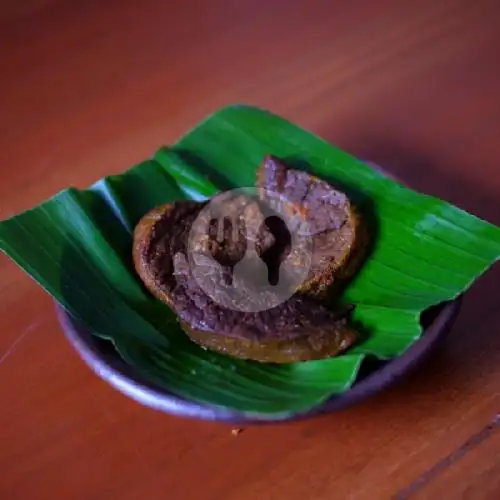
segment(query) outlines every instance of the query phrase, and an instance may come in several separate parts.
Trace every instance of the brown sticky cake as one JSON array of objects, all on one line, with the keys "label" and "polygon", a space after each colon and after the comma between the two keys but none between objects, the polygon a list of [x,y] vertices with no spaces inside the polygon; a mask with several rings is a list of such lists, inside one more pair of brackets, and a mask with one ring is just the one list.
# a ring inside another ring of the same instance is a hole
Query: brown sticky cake
[{"label": "brown sticky cake", "polygon": [[[285,217],[296,217],[299,222],[297,230],[301,236],[310,238],[312,259],[307,279],[297,288],[297,292],[306,294],[321,299],[325,298],[335,282],[344,281],[355,273],[361,264],[366,248],[366,232],[361,223],[361,218],[346,194],[336,189],[325,181],[303,171],[288,168],[279,160],[271,156],[267,156],[257,171],[257,186],[260,191],[260,197]],[[299,254],[297,256],[297,265],[302,265]],[[294,250],[292,247],[291,254],[292,259]]]},{"label": "brown sticky cake", "polygon": [[[298,294],[272,308],[255,312],[247,312],[221,306],[222,300],[216,295],[209,295],[202,289],[194,278],[188,262],[188,239],[192,225],[208,202],[180,201],[158,207],[146,214],[134,230],[133,255],[135,267],[142,280],[153,295],[173,308],[180,320],[182,327],[194,342],[213,350],[240,358],[279,363],[317,359],[333,356],[346,349],[355,341],[356,333],[347,323],[344,312],[333,311],[309,297]],[[223,244],[216,238],[209,223],[204,245],[211,257],[217,261],[221,272],[213,279],[231,280],[232,265],[241,258],[246,242],[241,239],[242,234],[239,229],[235,243],[224,234]],[[276,236],[255,211],[254,221],[261,225],[252,233],[257,235],[258,259],[274,245]],[[239,207],[249,205],[238,200],[230,200],[232,213],[238,216]],[[213,286],[214,293],[224,293],[224,287]],[[242,293],[243,298],[246,291],[243,286]],[[211,271],[207,268],[207,277]]]}]

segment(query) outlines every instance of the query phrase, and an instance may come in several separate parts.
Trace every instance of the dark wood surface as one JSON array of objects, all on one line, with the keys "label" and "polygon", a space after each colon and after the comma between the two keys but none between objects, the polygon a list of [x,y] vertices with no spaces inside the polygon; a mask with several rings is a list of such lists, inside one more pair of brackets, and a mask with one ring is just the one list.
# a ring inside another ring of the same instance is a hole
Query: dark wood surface
[{"label": "dark wood surface", "polygon": [[[500,223],[500,4],[497,0],[349,1],[252,0],[106,1],[8,0],[0,5],[0,214],[2,218],[33,205],[69,185],[84,186],[108,173],[118,172],[149,155],[160,145],[171,143],[205,115],[223,104],[242,102],[268,107],[357,155],[381,163],[416,188],[440,196],[495,223]],[[500,498],[500,328],[499,269],[491,270],[467,295],[462,312],[445,348],[406,380],[376,398],[344,412],[295,424],[248,429],[235,437],[228,426],[173,418],[138,406],[95,377],[75,355],[61,333],[50,298],[4,256],[0,260],[0,499],[71,499],[328,499],[444,498],[491,499]]]}]

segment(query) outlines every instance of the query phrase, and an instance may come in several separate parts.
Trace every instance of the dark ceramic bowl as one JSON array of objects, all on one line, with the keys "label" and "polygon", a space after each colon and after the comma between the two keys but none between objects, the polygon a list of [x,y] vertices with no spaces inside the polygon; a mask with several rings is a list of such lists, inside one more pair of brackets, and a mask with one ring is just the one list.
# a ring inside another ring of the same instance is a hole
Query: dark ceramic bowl
[{"label": "dark ceramic bowl", "polygon": [[57,306],[58,316],[66,336],[81,357],[95,373],[118,390],[141,404],[166,413],[207,420],[216,420],[245,425],[270,422],[295,420],[338,410],[354,404],[388,387],[414,368],[444,340],[460,309],[461,298],[430,309],[422,315],[424,330],[422,337],[401,356],[386,362],[368,359],[363,363],[359,376],[351,389],[340,395],[332,397],[318,407],[304,413],[262,414],[237,411],[209,405],[200,404],[174,395],[141,377],[132,366],[123,361],[110,342],[100,339],[84,329],[61,307]]},{"label": "dark ceramic bowl", "polygon": [[[368,358],[363,363],[358,377],[351,389],[340,395],[332,397],[319,406],[303,413],[262,414],[237,411],[210,405],[200,404],[174,395],[141,377],[132,366],[125,363],[109,342],[96,337],[84,329],[61,307],[57,306],[58,316],[67,338],[82,358],[96,374],[120,391],[141,404],[166,413],[207,420],[215,420],[244,425],[272,422],[296,420],[335,411],[354,404],[384,389],[409,372],[437,347],[446,336],[460,309],[461,299],[442,304],[427,311],[422,316],[423,336],[402,355],[389,361],[381,361]],[[388,173],[375,163],[366,162],[373,168]]]}]

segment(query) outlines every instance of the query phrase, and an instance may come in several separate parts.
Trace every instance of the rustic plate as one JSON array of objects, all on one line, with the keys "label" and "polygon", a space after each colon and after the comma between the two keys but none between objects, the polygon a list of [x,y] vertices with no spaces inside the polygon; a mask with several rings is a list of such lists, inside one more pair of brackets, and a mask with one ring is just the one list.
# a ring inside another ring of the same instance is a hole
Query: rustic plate
[{"label": "rustic plate", "polygon": [[[417,363],[443,335],[453,318],[457,303],[443,305],[464,293],[474,281],[500,259],[500,228],[437,198],[408,189],[346,153],[273,113],[249,106],[237,105],[224,107],[203,120],[173,146],[160,148],[148,159],[115,176],[104,177],[86,189],[67,188],[33,208],[0,222],[0,250],[15,262],[80,321],[80,325],[60,312],[66,331],[81,354],[101,376],[126,393],[148,405],[179,414],[244,422],[287,420],[345,406],[385,386]],[[254,184],[256,166],[271,151],[291,167],[309,170],[350,194],[367,220],[374,251],[341,298],[357,306],[352,317],[363,325],[367,335],[349,354],[338,358],[283,367],[260,366],[205,351],[189,342],[173,319],[173,315],[149,296],[132,268],[130,232],[144,214],[153,207],[190,195],[198,199],[212,196],[219,191]],[[389,359],[407,353],[390,363],[363,363],[363,372],[358,378],[358,370],[365,357]],[[423,330],[418,323],[421,313],[436,303],[442,306],[424,321]],[[121,363],[110,347],[114,345],[133,369]],[[114,344],[99,343],[90,333],[112,340]],[[162,336],[169,327],[170,340]],[[327,401],[332,394],[345,394]],[[164,388],[150,385],[142,377]]]},{"label": "rustic plate", "polygon": [[424,332],[421,338],[399,357],[386,362],[368,359],[362,367],[357,380],[351,389],[340,395],[332,397],[321,405],[304,413],[292,414],[248,414],[215,406],[204,405],[178,397],[147,381],[136,372],[134,368],[123,361],[110,342],[100,339],[87,331],[61,307],[57,304],[57,313],[65,334],[72,345],[87,364],[98,376],[129,397],[146,406],[170,414],[207,420],[216,420],[245,425],[269,422],[287,421],[310,417],[323,413],[333,412],[354,404],[388,387],[409,372],[426,358],[443,340],[455,320],[461,305],[461,298],[428,310],[422,317]]},{"label": "rustic plate", "polygon": [[[261,423],[296,420],[339,410],[359,402],[386,388],[405,375],[426,358],[441,342],[445,338],[457,315],[461,304],[461,298],[432,308],[422,315],[423,336],[402,355],[389,361],[380,361],[370,357],[364,361],[357,379],[352,388],[340,395],[333,396],[322,404],[304,413],[262,414],[238,411],[211,405],[202,404],[179,397],[148,381],[122,359],[110,342],[99,338],[89,332],[61,307],[57,305],[58,316],[66,336],[80,356],[95,373],[125,395],[146,406],[163,412],[180,416],[248,425]],[[375,169],[382,171],[390,177],[396,178],[374,162],[365,162]]]}]

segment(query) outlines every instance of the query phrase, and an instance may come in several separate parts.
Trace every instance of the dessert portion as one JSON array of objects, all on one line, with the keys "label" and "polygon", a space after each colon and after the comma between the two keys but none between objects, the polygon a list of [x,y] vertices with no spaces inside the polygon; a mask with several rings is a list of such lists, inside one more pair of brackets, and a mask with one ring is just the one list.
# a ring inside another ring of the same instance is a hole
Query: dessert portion
[{"label": "dessert portion", "polygon": [[[366,235],[359,215],[345,193],[339,191],[323,180],[306,172],[288,168],[276,158],[267,155],[257,172],[257,185],[261,199],[266,200],[272,208],[287,214],[288,217],[299,217],[300,221],[297,228],[298,236],[310,238],[312,246],[312,260],[307,278],[298,288],[297,292],[306,293],[320,299],[325,298],[334,282],[347,279],[355,273],[362,261],[366,248]],[[291,249],[292,257],[300,263],[300,255],[294,256],[295,249]],[[288,210],[300,210],[299,214],[290,214]],[[275,205],[281,203],[281,207]]]},{"label": "dessert portion", "polygon": [[134,265],[144,284],[153,295],[171,307],[178,316],[182,328],[193,341],[206,348],[236,357],[264,362],[285,363],[326,358],[343,352],[355,342],[357,335],[355,329],[349,325],[347,308],[329,308],[318,300],[324,297],[329,286],[342,276],[356,249],[359,219],[346,196],[323,181],[304,172],[288,169],[275,159],[268,157],[259,169],[257,179],[258,199],[242,193],[225,192],[205,202],[181,201],[157,207],[144,216],[135,228],[133,250]]}]

